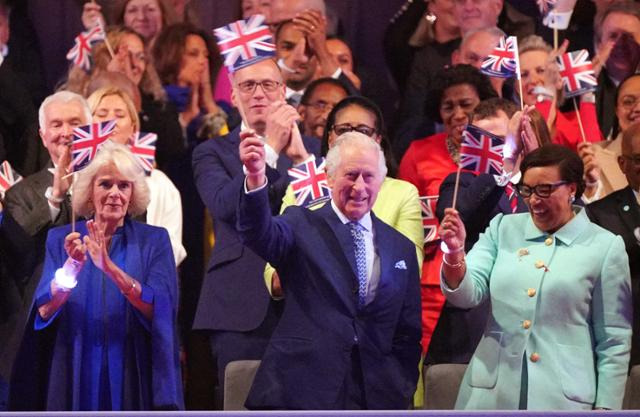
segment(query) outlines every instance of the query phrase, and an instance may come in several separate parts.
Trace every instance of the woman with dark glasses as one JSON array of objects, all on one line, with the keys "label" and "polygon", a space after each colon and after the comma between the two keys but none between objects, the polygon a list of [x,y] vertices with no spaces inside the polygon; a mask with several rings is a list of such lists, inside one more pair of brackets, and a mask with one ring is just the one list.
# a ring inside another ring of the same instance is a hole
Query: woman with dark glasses
[{"label": "woman with dark glasses", "polygon": [[491,314],[482,338],[467,369],[458,394],[456,409],[532,409],[563,410],[621,409],[627,373],[631,338],[631,321],[632,311],[628,262],[622,239],[590,222],[584,209],[572,204],[584,192],[583,163],[574,152],[560,145],[547,145],[528,154],[521,163],[522,178],[517,188],[529,207],[529,213],[496,216],[467,256],[464,251],[465,227],[455,209],[447,209],[440,230],[444,255],[440,283],[447,300],[462,308],[470,308],[489,298],[491,302]]}]

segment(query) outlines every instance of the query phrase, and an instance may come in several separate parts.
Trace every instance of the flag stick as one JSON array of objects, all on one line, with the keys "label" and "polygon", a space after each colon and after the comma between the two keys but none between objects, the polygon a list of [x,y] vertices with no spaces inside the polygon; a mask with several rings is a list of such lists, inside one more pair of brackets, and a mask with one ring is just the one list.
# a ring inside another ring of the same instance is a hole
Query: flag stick
[{"label": "flag stick", "polygon": [[520,101],[520,105],[522,111],[524,109],[523,100],[523,89],[522,84],[521,77],[518,77],[519,91]]},{"label": "flag stick", "polygon": [[452,205],[453,210],[454,209],[456,208],[457,196],[459,187],[459,183],[461,170],[461,166],[458,166],[455,183],[454,190]]},{"label": "flag stick", "polygon": [[559,40],[558,37],[558,31],[557,27],[554,27],[553,32],[553,40],[554,44],[553,46],[555,51],[557,51],[558,47]]},{"label": "flag stick", "polygon": [[587,142],[587,141],[580,115],[579,108],[576,99],[576,97],[573,97],[573,101],[574,107],[576,114],[583,142]]},{"label": "flag stick", "polygon": [[[72,197],[71,206],[71,217],[72,233],[76,232],[75,231],[75,227],[76,217],[75,209],[73,203],[73,199]],[[71,190],[74,184],[74,177],[72,176],[70,188]],[[73,197],[73,191],[72,189],[71,194]],[[73,172],[70,174],[73,175]]]}]

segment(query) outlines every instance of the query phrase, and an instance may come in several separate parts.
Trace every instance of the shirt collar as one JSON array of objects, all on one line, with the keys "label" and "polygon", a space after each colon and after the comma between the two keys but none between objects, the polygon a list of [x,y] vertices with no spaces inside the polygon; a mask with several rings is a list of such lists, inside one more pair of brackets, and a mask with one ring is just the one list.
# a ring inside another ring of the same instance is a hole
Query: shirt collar
[{"label": "shirt collar", "polygon": [[[369,210],[362,218],[357,221],[365,230],[371,232],[372,230],[372,221],[370,212]],[[331,206],[333,210],[343,224],[346,224],[351,222],[340,210],[335,204],[334,200],[332,198],[331,202]]]},{"label": "shirt collar", "polygon": [[[568,246],[581,234],[590,222],[586,214],[586,210],[582,207],[577,206],[573,206],[573,210],[575,214],[573,218],[553,234],[558,240]],[[542,231],[536,227],[530,215],[525,230],[525,240],[537,240],[549,236],[549,233]]]}]

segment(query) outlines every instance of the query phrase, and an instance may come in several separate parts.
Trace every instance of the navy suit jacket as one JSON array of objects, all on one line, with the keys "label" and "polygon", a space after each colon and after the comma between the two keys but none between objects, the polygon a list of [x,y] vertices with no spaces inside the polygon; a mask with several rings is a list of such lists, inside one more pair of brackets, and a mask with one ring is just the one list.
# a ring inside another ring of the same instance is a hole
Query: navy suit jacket
[{"label": "navy suit jacket", "polygon": [[[202,286],[193,326],[194,329],[205,329],[239,331],[248,331],[257,328],[264,320],[270,300],[270,296],[262,278],[266,263],[262,258],[242,243],[235,229],[236,209],[244,179],[242,164],[239,157],[239,136],[240,128],[238,127],[224,137],[208,140],[196,147],[193,156],[193,171],[198,192],[212,216],[215,239],[215,243],[205,275]],[[293,162],[282,153],[279,157],[276,170],[267,166],[267,174],[269,181],[269,200],[272,214],[277,214],[289,181],[287,171]],[[320,140],[303,137],[304,144],[308,152],[318,156],[320,151]]]},{"label": "navy suit jacket", "polygon": [[250,194],[241,193],[237,228],[244,242],[278,269],[286,300],[284,312],[267,348],[246,403],[248,408],[303,409],[331,409],[340,407],[345,379],[351,370],[350,362],[353,347],[358,345],[367,407],[374,409],[406,409],[410,405],[416,386],[421,348],[421,313],[418,266],[415,255],[415,245],[399,233],[372,215],[375,248],[380,258],[380,282],[374,300],[361,310],[357,308],[358,289],[353,240],[348,227],[341,222],[329,203],[315,211],[295,206],[288,208],[281,217],[273,217],[268,209],[267,188]]},{"label": "navy suit jacket", "polygon": [[628,256],[631,276],[632,297],[634,310],[632,345],[631,349],[630,366],[640,364],[640,240],[634,235],[634,230],[640,227],[640,210],[634,194],[631,188],[627,186],[587,206],[586,210],[591,221],[623,238]]}]

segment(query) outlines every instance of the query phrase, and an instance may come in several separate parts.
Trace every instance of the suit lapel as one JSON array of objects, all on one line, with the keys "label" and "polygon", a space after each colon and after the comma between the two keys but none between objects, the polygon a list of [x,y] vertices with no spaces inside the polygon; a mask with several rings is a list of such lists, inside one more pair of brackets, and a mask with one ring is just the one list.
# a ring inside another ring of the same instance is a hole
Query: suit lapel
[{"label": "suit lapel", "polygon": [[624,193],[619,194],[617,208],[620,216],[625,224],[627,229],[633,232],[636,227],[640,224],[640,209],[634,194],[631,188],[627,187]]}]

